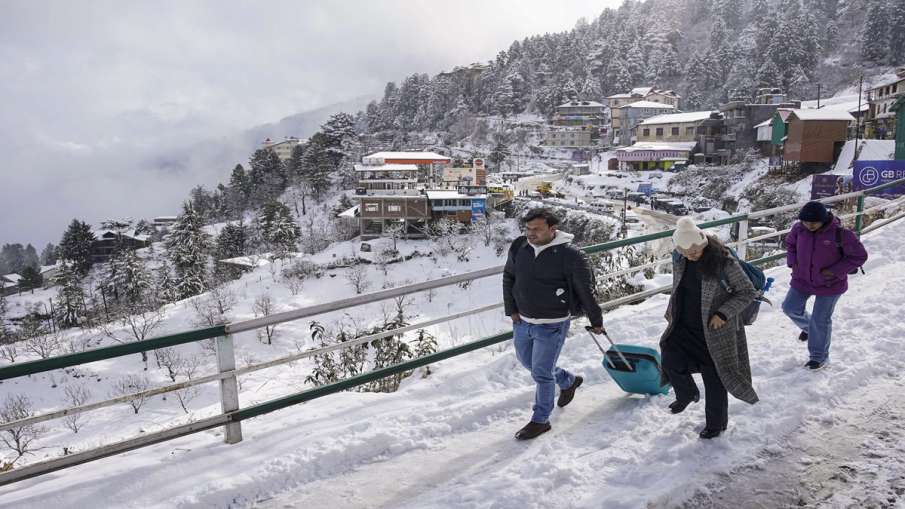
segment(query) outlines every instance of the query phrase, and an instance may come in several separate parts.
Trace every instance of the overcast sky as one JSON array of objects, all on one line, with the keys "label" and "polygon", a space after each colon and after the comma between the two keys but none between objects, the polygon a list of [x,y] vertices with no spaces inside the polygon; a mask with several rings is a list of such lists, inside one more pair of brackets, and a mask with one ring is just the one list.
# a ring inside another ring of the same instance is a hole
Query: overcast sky
[{"label": "overcast sky", "polygon": [[168,168],[163,163],[180,147],[226,135],[296,113],[362,96],[381,94],[385,83],[415,72],[435,73],[454,66],[491,59],[514,40],[530,35],[571,29],[579,17],[594,18],[607,6],[616,6],[619,0],[460,0],[449,2],[408,0],[255,2],[167,2],[38,1],[5,1],[0,22],[0,153],[0,243],[31,242],[40,250],[48,241],[57,243],[65,226],[74,216],[92,223],[111,217],[149,217],[175,214],[192,185],[214,186],[229,168]]}]

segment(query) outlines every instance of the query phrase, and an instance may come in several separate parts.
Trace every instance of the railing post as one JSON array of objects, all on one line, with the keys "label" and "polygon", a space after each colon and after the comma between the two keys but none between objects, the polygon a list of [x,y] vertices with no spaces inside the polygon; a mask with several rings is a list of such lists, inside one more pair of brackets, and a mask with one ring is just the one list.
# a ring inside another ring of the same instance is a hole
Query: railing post
[{"label": "railing post", "polygon": [[856,234],[860,236],[862,228],[863,222],[864,199],[864,194],[858,195],[857,205],[857,209],[855,221],[855,225],[854,230]]},{"label": "railing post", "polygon": [[[216,347],[219,373],[234,371],[236,367],[233,340],[230,333],[216,338]],[[223,413],[239,410],[238,389],[237,379],[234,375],[220,380],[221,408]],[[225,443],[234,444],[242,441],[241,422],[232,422],[225,425]]]},{"label": "railing post", "polygon": [[741,260],[746,260],[747,256],[747,245],[746,241],[748,237],[748,219],[746,218],[738,222],[739,227],[738,230],[738,243],[737,247],[736,252]]}]

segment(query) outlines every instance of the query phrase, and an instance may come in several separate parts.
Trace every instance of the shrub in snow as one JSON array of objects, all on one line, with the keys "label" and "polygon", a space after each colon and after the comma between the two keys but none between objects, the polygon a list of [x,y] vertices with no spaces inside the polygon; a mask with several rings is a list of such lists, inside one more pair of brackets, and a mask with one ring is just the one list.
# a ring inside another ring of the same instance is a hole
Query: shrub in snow
[{"label": "shrub in snow", "polygon": [[[419,358],[435,353],[438,347],[436,338],[424,329],[419,329],[418,334],[414,341],[414,357]],[[431,373],[429,365],[424,367],[424,371],[423,378],[428,377]]]},{"label": "shrub in snow", "polygon": [[19,351],[18,347],[16,343],[11,343],[0,346],[0,358],[2,358],[11,364],[16,362],[16,360],[19,356]]},{"label": "shrub in snow", "polygon": [[[67,406],[72,407],[78,407],[84,405],[89,400],[91,395],[90,391],[83,382],[67,384],[64,390]],[[63,417],[64,425],[74,433],[77,433],[83,427],[87,420],[87,414],[83,412],[81,413],[70,413]]]},{"label": "shrub in snow", "polygon": [[112,387],[110,397],[115,398],[130,395],[135,395],[134,398],[128,400],[129,405],[131,406],[135,414],[139,413],[140,409],[151,397],[142,393],[146,391],[150,388],[150,383],[147,377],[143,375],[130,374],[117,380]]},{"label": "shrub in snow", "polygon": [[361,264],[357,264],[347,269],[345,276],[346,280],[353,288],[358,295],[366,291],[371,286],[371,282],[368,278],[366,265]]},{"label": "shrub in snow", "polygon": [[318,278],[322,277],[323,271],[318,264],[305,260],[295,260],[288,266],[283,268],[282,273],[282,278],[293,295],[298,295],[304,281],[313,277]]},{"label": "shrub in snow", "polygon": [[210,327],[225,323],[229,321],[228,315],[236,304],[237,300],[235,292],[231,286],[224,284],[212,288],[203,295],[191,299],[190,303],[196,317],[196,321],[199,326]]},{"label": "shrub in snow", "polygon": [[[254,302],[253,307],[254,316],[257,318],[270,316],[274,311],[275,306],[273,300],[269,294],[265,293],[257,298]],[[264,327],[257,329],[256,333],[259,340],[269,345],[271,345],[277,325],[268,325]]]},{"label": "shrub in snow", "polygon": [[[201,364],[201,357],[191,355],[185,357],[176,369],[176,374],[182,377],[187,381],[193,380],[195,375]],[[200,387],[196,386],[192,386],[174,391],[178,402],[185,413],[189,413],[188,405],[200,392]]]},{"label": "shrub in snow", "polygon": [[42,359],[46,359],[52,356],[61,350],[63,342],[61,334],[57,332],[55,333],[48,333],[31,337],[25,339],[24,343],[25,349]]},{"label": "shrub in snow", "polygon": [[[314,385],[319,386],[333,383],[341,379],[342,370],[340,366],[336,361],[336,351],[331,351],[313,355],[314,368],[311,373],[306,377],[305,381]],[[329,346],[325,327],[318,322],[312,322],[309,326],[311,333],[311,338],[320,349]]]},{"label": "shrub in snow", "polygon": [[[34,443],[46,432],[47,429],[36,424],[27,424],[0,431],[0,440],[10,452],[0,463],[0,471],[10,470],[16,462],[24,456],[39,449]],[[33,405],[27,396],[20,394],[16,395],[8,394],[0,407],[0,422],[7,423],[24,419],[34,416]]]},{"label": "shrub in snow", "polygon": [[[114,321],[101,324],[101,329],[106,336],[117,342],[122,343],[147,339],[162,323],[164,318],[162,311],[157,308],[151,308],[141,305],[127,305],[119,309],[120,317]],[[146,370],[148,361],[147,352],[142,351],[141,354]]]}]

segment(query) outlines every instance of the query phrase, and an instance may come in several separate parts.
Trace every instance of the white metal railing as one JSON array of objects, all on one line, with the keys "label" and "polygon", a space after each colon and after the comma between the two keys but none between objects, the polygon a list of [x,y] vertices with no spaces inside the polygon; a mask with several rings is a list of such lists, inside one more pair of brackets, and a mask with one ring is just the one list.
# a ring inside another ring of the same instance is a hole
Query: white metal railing
[{"label": "white metal railing", "polygon": [[[230,419],[229,415],[238,409],[238,393],[235,382],[240,375],[292,362],[319,354],[346,348],[378,339],[503,307],[501,302],[387,331],[257,364],[253,364],[237,369],[235,365],[231,334],[338,310],[499,274],[504,267],[498,266],[373,293],[227,325],[226,336],[217,338],[218,356],[218,373],[183,382],[76,407],[63,409],[0,425],[0,431],[16,427],[98,409],[138,398],[160,394],[220,380],[221,390],[222,414],[140,437],[119,442],[74,455],[16,469],[16,475],[0,474],[0,485],[21,479],[151,444],[204,429],[225,426],[227,444],[241,441],[240,423]],[[666,285],[601,303],[602,308],[609,309],[667,291],[672,285]],[[748,218],[758,218],[800,209],[801,203],[750,213],[737,221],[747,234]],[[617,277],[670,263],[672,257],[604,274],[605,278]],[[744,247],[751,243],[787,234],[787,229],[751,238],[740,237],[734,244],[740,246],[740,256],[744,255]],[[903,197],[842,217],[851,217],[905,205]],[[903,218],[905,214],[901,214],[873,223],[865,232],[872,231]],[[859,191],[821,200],[828,203],[863,196],[864,192]],[[638,240],[640,244],[660,239]]]}]

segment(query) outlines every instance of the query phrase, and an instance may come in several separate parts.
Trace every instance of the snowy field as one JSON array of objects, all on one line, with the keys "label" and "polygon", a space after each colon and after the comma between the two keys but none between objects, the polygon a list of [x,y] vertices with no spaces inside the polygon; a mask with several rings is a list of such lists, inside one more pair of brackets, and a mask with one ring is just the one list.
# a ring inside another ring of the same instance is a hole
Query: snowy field
[{"label": "snowy field", "polygon": [[[769,296],[777,306],[765,309],[749,333],[754,383],[762,400],[753,407],[731,399],[729,432],[710,442],[696,438],[703,423],[703,402],[677,416],[668,413],[670,397],[625,396],[601,369],[599,352],[578,324],[563,351],[561,363],[587,379],[570,407],[553,412],[553,431],[531,442],[516,442],[511,435],[529,419],[534,386],[507,344],[441,362],[428,378],[413,376],[394,394],[343,393],[243,422],[244,442],[225,446],[218,429],[0,488],[0,508],[136,507],[321,507],[330,508],[417,507],[514,508],[573,507],[903,507],[905,441],[900,426],[903,383],[905,325],[897,320],[905,294],[902,253],[905,248],[905,223],[898,223],[864,237],[871,258],[837,307],[831,365],[814,374],[800,369],[808,355],[794,328],[778,308],[789,282],[786,268],[771,269],[777,282]],[[665,295],[605,314],[605,325],[617,341],[655,346],[664,326]],[[243,405],[295,390],[285,372],[246,381]],[[765,505],[744,497],[747,478],[780,480],[756,496],[773,501]],[[119,427],[135,433],[140,428],[125,416]],[[498,281],[482,289],[496,300]],[[503,322],[496,316],[487,325],[497,330]],[[153,420],[163,419],[161,410],[151,410]]]}]

